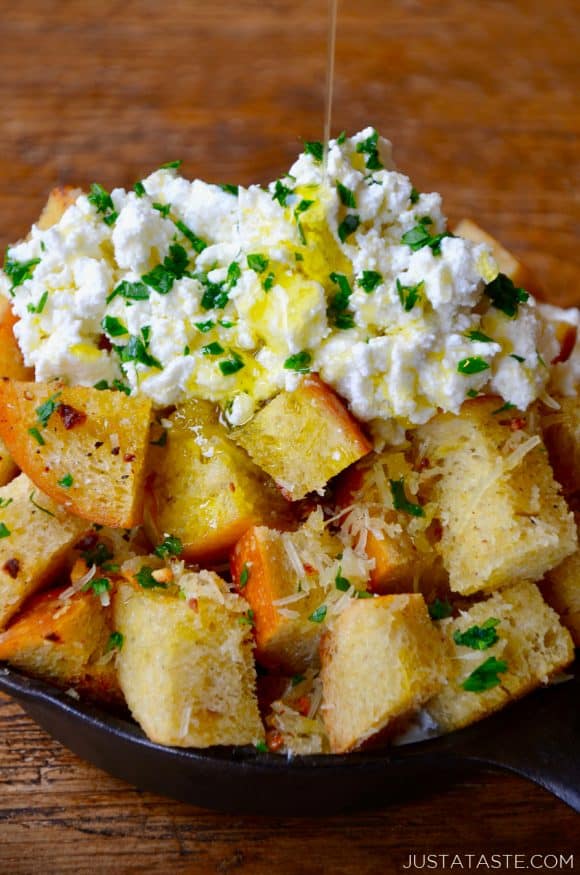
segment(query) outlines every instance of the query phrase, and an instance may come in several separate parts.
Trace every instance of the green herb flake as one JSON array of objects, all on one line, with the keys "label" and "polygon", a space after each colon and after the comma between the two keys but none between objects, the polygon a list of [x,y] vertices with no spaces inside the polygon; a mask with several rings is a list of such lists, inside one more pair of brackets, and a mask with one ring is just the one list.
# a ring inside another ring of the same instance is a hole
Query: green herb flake
[{"label": "green herb flake", "polygon": [[191,350],[188,344],[184,348],[183,352],[183,356],[186,357],[190,355],[191,354]]},{"label": "green herb flake", "polygon": [[207,333],[215,327],[215,322],[211,320],[208,320],[204,322],[194,323],[196,328],[202,333]]},{"label": "green herb flake", "polygon": [[107,304],[111,302],[115,297],[120,296],[128,300],[147,300],[150,296],[150,289],[142,282],[138,281],[136,282],[122,281],[119,285],[115,287],[113,291],[107,298]]},{"label": "green herb flake", "polygon": [[482,332],[478,330],[472,330],[467,333],[467,337],[470,341],[475,342],[495,343],[495,341],[491,338]]},{"label": "green herb flake", "polygon": [[482,372],[490,368],[490,364],[483,359],[483,358],[475,356],[460,360],[457,365],[457,372],[464,375],[474,375]]},{"label": "green herb flake", "polygon": [[441,600],[437,597],[433,602],[428,605],[429,614],[432,620],[437,621],[451,617],[453,612],[452,605],[446,600]]},{"label": "green herb flake", "polygon": [[88,200],[95,208],[97,212],[103,216],[103,221],[109,226],[114,224],[118,216],[117,212],[115,211],[113,202],[109,193],[98,183],[92,183],[88,196]]},{"label": "green herb flake", "polygon": [[467,397],[472,399],[478,397],[479,393],[478,391],[474,389],[470,389],[467,393]]},{"label": "green herb flake", "polygon": [[43,427],[47,427],[49,419],[60,406],[59,398],[61,397],[61,393],[57,392],[51,396],[35,410],[39,422]]},{"label": "green herb flake", "polygon": [[92,591],[95,595],[101,595],[110,591],[111,587],[110,581],[104,577],[94,578],[86,583],[85,583],[81,590],[84,592]]},{"label": "green herb flake", "polygon": [[146,191],[144,186],[141,181],[136,181],[133,187],[133,190],[138,197],[140,198],[146,195]]},{"label": "green herb flake", "polygon": [[48,291],[45,291],[42,295],[37,305],[29,304],[28,303],[27,308],[28,312],[35,314],[41,314],[44,310],[46,303],[48,299]]},{"label": "green herb flake", "polygon": [[312,612],[308,619],[310,621],[314,623],[320,624],[325,620],[327,613],[327,605],[321,605]]},{"label": "green herb flake", "polygon": [[305,675],[299,674],[295,674],[291,679],[291,686],[294,687],[298,686],[301,683],[306,679]]},{"label": "green herb flake", "polygon": [[30,493],[29,498],[30,502],[32,503],[34,507],[49,516],[56,517],[54,513],[46,508],[38,504],[34,499],[35,493],[35,489]]},{"label": "green herb flake", "polygon": [[127,335],[128,331],[126,327],[118,318],[106,315],[101,322],[101,326],[108,335],[112,337],[117,337]]},{"label": "green herb flake", "polygon": [[240,265],[236,262],[232,262],[228,267],[227,271],[226,282],[227,285],[230,290],[237,285],[237,283],[241,276],[241,270]]},{"label": "green herb flake", "polygon": [[346,578],[342,576],[342,570],[340,566],[335,577],[335,585],[336,589],[340,591],[345,592],[349,590],[351,586],[351,582]]},{"label": "green herb flake", "polygon": [[347,214],[342,222],[338,225],[338,236],[342,243],[345,243],[348,237],[352,235],[358,228],[360,224],[360,217],[355,214]]},{"label": "green herb flake", "polygon": [[511,355],[509,357],[513,358],[515,360],[520,363],[524,363],[526,359],[516,354],[509,354]]},{"label": "green herb flake", "polygon": [[490,618],[481,625],[473,625],[463,632],[456,630],[453,635],[453,640],[457,645],[466,647],[477,650],[485,650],[496,644],[499,638],[496,628],[500,621],[495,618]]},{"label": "green herb flake", "polygon": [[269,751],[267,744],[263,741],[260,741],[255,744],[255,750],[260,753],[268,753]]},{"label": "green herb flake", "polygon": [[130,396],[131,394],[131,388],[120,380],[115,378],[112,384],[112,389],[114,390],[123,392],[125,395]]},{"label": "green herb flake", "polygon": [[272,199],[279,202],[280,206],[285,207],[287,206],[287,200],[289,196],[293,194],[293,190],[285,185],[283,184],[282,180],[276,180],[274,188],[274,192],[272,195]]},{"label": "green herb flake", "polygon": [[306,141],[304,145],[304,150],[305,154],[312,156],[317,163],[321,163],[323,159],[324,149],[323,143],[319,141]]},{"label": "green herb flake", "polygon": [[382,275],[378,272],[373,270],[364,270],[357,281],[357,285],[363,289],[368,294],[372,293],[382,283],[383,279]]},{"label": "green herb flake", "polygon": [[444,238],[455,236],[450,232],[446,231],[440,234],[435,235],[431,235],[428,227],[434,221],[427,216],[420,219],[417,225],[407,232],[402,235],[401,241],[410,247],[412,251],[417,251],[428,246],[436,256],[441,254],[441,243]]},{"label": "green herb flake", "polygon": [[245,562],[239,577],[239,589],[242,590],[246,587],[249,579],[250,573],[247,563]]},{"label": "green herb flake", "polygon": [[498,660],[494,657],[489,657],[462,682],[461,686],[466,691],[478,693],[486,691],[500,685],[501,681],[498,675],[507,671],[509,665],[504,661]]},{"label": "green herb flake", "polygon": [[367,154],[366,165],[367,169],[372,170],[376,170],[383,169],[384,166],[380,160],[378,150],[378,133],[375,129],[372,134],[365,140],[357,144],[356,149],[357,153]]},{"label": "green herb flake", "polygon": [[10,292],[13,293],[14,289],[22,285],[26,280],[31,279],[35,268],[40,262],[40,258],[35,258],[22,262],[15,261],[10,258],[7,250],[5,258],[3,269],[6,274],[11,281],[11,287]]},{"label": "green herb flake", "polygon": [[153,577],[153,572],[151,567],[144,565],[135,575],[135,579],[139,585],[144,589],[155,589],[153,588],[167,589],[167,584],[159,582]]},{"label": "green herb flake", "polygon": [[275,276],[273,272],[270,272],[262,282],[262,286],[265,292],[269,292],[272,288],[274,284],[275,280]]},{"label": "green herb flake", "polygon": [[28,428],[28,432],[40,446],[45,446],[45,441],[42,435],[39,430],[35,427]]},{"label": "green herb flake", "polygon": [[219,319],[221,320],[218,320],[219,325],[226,329],[229,329],[235,326],[236,323],[223,319]]},{"label": "green herb flake", "polygon": [[2,539],[10,536],[11,532],[8,528],[4,522],[0,522],[0,539]]},{"label": "green herb flake", "polygon": [[212,356],[219,355],[225,352],[224,348],[223,348],[219,342],[215,341],[200,348],[203,355],[208,355]]},{"label": "green herb flake", "polygon": [[237,197],[239,193],[239,186],[232,184],[219,184],[220,189],[226,193]]},{"label": "green herb flake", "polygon": [[425,512],[422,506],[411,502],[407,499],[404,486],[404,477],[397,480],[389,480],[393,501],[393,505],[396,510],[400,510],[414,517],[425,517]]},{"label": "green herb flake", "polygon": [[169,556],[179,556],[183,550],[183,544],[179,538],[168,534],[164,538],[163,542],[155,547],[154,552],[158,557],[163,559]]},{"label": "green herb flake", "polygon": [[345,330],[354,327],[354,315],[348,308],[349,303],[352,293],[352,289],[346,275],[334,272],[329,277],[332,282],[337,285],[339,290],[331,297],[327,311],[327,315],[332,325],[337,328]]},{"label": "green herb flake", "polygon": [[285,360],[284,365],[285,369],[293,370],[299,373],[309,373],[312,360],[310,353],[306,351],[302,351],[291,356]]},{"label": "green herb flake", "polygon": [[9,499],[4,498],[0,498],[0,509],[2,509],[7,508],[12,502],[13,504],[13,498],[7,498]]},{"label": "green herb flake", "polygon": [[418,191],[415,187],[412,187],[409,199],[410,199],[411,204],[415,205],[418,201],[420,197],[420,193]]},{"label": "green herb flake", "polygon": [[345,186],[339,181],[337,181],[336,184],[337,191],[341,202],[344,206],[348,208],[352,208],[356,209],[356,198],[354,192],[350,189]]},{"label": "green herb flake", "polygon": [[152,206],[156,210],[161,214],[163,218],[167,218],[171,210],[171,204],[164,204],[157,202],[153,202]]},{"label": "green herb flake", "polygon": [[529,294],[523,289],[515,286],[512,280],[503,273],[499,273],[497,277],[484,288],[485,293],[491,300],[493,306],[501,311],[510,318],[514,318],[518,311],[519,304],[527,302],[529,298]]},{"label": "green herb flake", "polygon": [[421,299],[424,286],[424,281],[420,281],[417,285],[404,286],[397,277],[396,286],[400,302],[405,312],[410,312]]},{"label": "green herb flake", "polygon": [[238,622],[251,626],[255,625],[254,624],[255,618],[254,610],[250,609],[248,611],[238,618]]},{"label": "green herb flake", "polygon": [[63,488],[69,489],[73,484],[74,480],[73,476],[69,473],[65,474],[60,480],[59,479],[57,484]]},{"label": "green herb flake", "polygon": [[232,352],[232,359],[226,360],[222,362],[219,362],[219,369],[224,376],[227,376],[235,374],[245,366],[243,361],[237,353]]},{"label": "green herb flake", "polygon": [[342,131],[338,136],[336,139],[336,144],[339,145],[343,145],[346,139],[346,132]]},{"label": "green herb flake", "polygon": [[181,233],[189,242],[197,254],[199,254],[207,248],[208,244],[203,239],[198,236],[181,220],[174,220],[175,225]]},{"label": "green herb flake", "polygon": [[182,160],[176,160],[160,165],[162,166],[158,169],[179,169],[181,166],[183,162]]},{"label": "green herb flake", "polygon": [[134,336],[130,336],[130,340],[125,346],[119,347],[115,347],[115,350],[119,356],[121,363],[133,362],[142,364],[147,367],[155,368],[159,370],[163,369],[162,364],[149,352],[147,344],[141,338]]},{"label": "green herb flake", "polygon": [[113,554],[104,542],[98,541],[94,547],[80,553],[88,566],[93,566],[102,567],[110,560],[114,558]]},{"label": "green herb flake", "polygon": [[263,255],[258,253],[254,253],[247,256],[247,261],[248,267],[254,271],[259,274],[263,273],[268,267],[269,263],[269,259]]},{"label": "green herb flake", "polygon": [[112,650],[121,650],[123,646],[124,640],[123,634],[117,631],[115,631],[110,634],[105,650],[105,653],[109,652]]},{"label": "green herb flake", "polygon": [[511,410],[516,409],[516,405],[509,402],[506,402],[500,407],[493,411],[492,410],[492,415],[497,415]]}]

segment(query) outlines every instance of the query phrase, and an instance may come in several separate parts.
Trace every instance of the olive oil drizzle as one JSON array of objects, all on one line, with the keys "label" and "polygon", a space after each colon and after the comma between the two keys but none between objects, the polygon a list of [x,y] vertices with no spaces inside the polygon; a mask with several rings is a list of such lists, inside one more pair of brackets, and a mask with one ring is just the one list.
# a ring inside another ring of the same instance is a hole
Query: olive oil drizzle
[{"label": "olive oil drizzle", "polygon": [[332,114],[332,108],[334,85],[335,57],[336,51],[336,30],[337,20],[338,0],[328,0],[329,5],[326,80],[324,127],[324,135],[323,139],[324,149],[324,180],[326,183],[327,175],[328,145],[330,137]]}]

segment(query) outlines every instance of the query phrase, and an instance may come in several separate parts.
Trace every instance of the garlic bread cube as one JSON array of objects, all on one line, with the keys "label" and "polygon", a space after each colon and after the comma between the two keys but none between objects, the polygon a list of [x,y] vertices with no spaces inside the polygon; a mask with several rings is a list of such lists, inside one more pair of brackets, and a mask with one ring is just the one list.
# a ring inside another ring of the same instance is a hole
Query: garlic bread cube
[{"label": "garlic bread cube", "polygon": [[165,534],[169,533],[179,538],[183,546],[182,556],[190,561],[206,563],[222,561],[245,531],[253,525],[282,525],[288,514],[288,505],[269,478],[257,467],[243,450],[231,441],[224,426],[219,422],[217,409],[207,401],[193,400],[180,407],[171,417],[164,445],[151,447],[147,494],[146,527],[154,543],[162,541]]},{"label": "garlic bread cube", "polygon": [[82,190],[71,186],[58,186],[51,190],[46,203],[37,221],[37,225],[40,230],[47,230],[59,222],[67,208],[73,204],[83,192]]},{"label": "garlic bread cube", "polygon": [[323,695],[322,712],[333,753],[342,753],[359,748],[372,740],[376,741],[396,732],[412,714],[441,689],[447,672],[445,649],[438,631],[431,621],[422,594],[398,594],[351,602],[322,639],[321,648]]},{"label": "garlic bread cube", "polygon": [[551,464],[556,478],[561,485],[565,495],[571,495],[580,490],[580,399],[576,397],[563,397],[557,399],[560,406],[560,411],[550,410],[545,412],[541,420],[541,425]]},{"label": "garlic bread cube", "polygon": [[67,598],[63,596],[64,590],[60,588],[33,597],[0,637],[0,658],[30,675],[47,681],[66,689],[71,687],[94,700],[106,703],[123,703],[123,697],[117,680],[114,661],[108,654],[108,648],[115,645],[115,639],[111,640],[112,631],[108,612],[94,593],[80,591]]},{"label": "garlic bread cube", "polygon": [[186,598],[179,598],[169,590],[141,588],[138,584],[120,584],[113,598],[115,629],[123,635],[123,645],[117,657],[117,667],[120,684],[133,716],[152,740],[162,744],[190,747],[255,744],[264,738],[264,732],[257,705],[251,617],[247,603],[238,596],[229,593],[227,585],[210,572],[182,573],[178,583]]},{"label": "garlic bread cube", "polygon": [[371,446],[355,420],[348,412],[341,400],[317,376],[309,376],[303,379],[295,391],[280,393],[265,405],[250,421],[233,432],[233,437],[262,469],[268,473],[292,500],[302,499],[309,492],[322,490],[328,481],[371,450]]},{"label": "garlic bread cube", "polygon": [[437,506],[442,529],[441,539],[437,546],[450,577],[450,589],[465,595],[492,590],[519,580],[537,580],[576,550],[577,535],[573,517],[560,493],[560,488],[555,480],[542,439],[532,424],[533,409],[527,416],[516,411],[499,412],[503,402],[495,398],[482,398],[464,404],[460,415],[439,414],[414,434],[424,472],[424,493]]},{"label": "garlic bread cube", "polygon": [[459,729],[492,713],[544,683],[572,662],[574,655],[573,643],[569,633],[559,622],[557,614],[544,601],[537,586],[531,583],[521,583],[508,587],[462,612],[458,619],[440,620],[440,628],[446,638],[449,654],[447,684],[425,707],[443,733]]},{"label": "garlic bread cube", "polygon": [[0,489],[0,629],[17,613],[28,597],[48,584],[63,567],[73,546],[89,527],[85,521],[69,514],[46,495],[40,492],[23,473]]},{"label": "garlic bread cube", "polygon": [[485,243],[491,248],[492,254],[498,266],[500,272],[509,277],[516,287],[520,287],[541,298],[543,297],[543,290],[537,279],[530,270],[495,238],[470,219],[462,219],[452,231],[455,235],[476,243]]},{"label": "garlic bread cube", "polygon": [[19,319],[13,314],[10,302],[6,299],[0,296],[0,377],[26,381],[34,380],[34,370],[25,366],[23,357],[14,334],[14,327]]},{"label": "garlic bread cube", "polygon": [[17,475],[18,469],[7,449],[4,443],[0,439],[0,487],[5,485]]},{"label": "garlic bread cube", "polygon": [[129,397],[117,392],[77,386],[68,387],[60,383],[28,383],[0,380],[0,434],[16,463],[39,488],[71,513],[100,524],[120,528],[130,528],[141,523],[143,511],[143,491],[146,451],[148,447],[151,401],[143,397]]},{"label": "garlic bread cube", "polygon": [[[558,614],[561,622],[570,632],[576,646],[580,647],[580,549],[565,560],[557,567],[550,570],[540,585],[541,592],[545,600]],[[580,513],[576,513],[576,524],[580,530]]]}]

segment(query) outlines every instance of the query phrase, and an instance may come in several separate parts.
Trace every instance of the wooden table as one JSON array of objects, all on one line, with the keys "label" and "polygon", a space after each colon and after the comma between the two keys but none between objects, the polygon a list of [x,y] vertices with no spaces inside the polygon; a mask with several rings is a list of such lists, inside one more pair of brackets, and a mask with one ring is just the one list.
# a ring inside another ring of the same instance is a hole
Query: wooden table
[{"label": "wooden table", "polygon": [[[51,185],[59,182],[127,185],[161,163],[181,156],[185,173],[220,182],[266,181],[283,173],[299,150],[301,139],[322,138],[327,0],[215,0],[211,3],[119,0],[0,0],[1,73],[0,87],[0,245],[19,238],[35,218]],[[564,302],[578,301],[580,199],[578,181],[580,7],[577,0],[489,0],[485,3],[421,0],[343,0],[339,20],[334,131],[354,131],[371,122],[394,141],[396,159],[418,188],[442,191],[449,218],[472,215],[524,257],[553,296]],[[5,697],[0,697],[0,873],[123,872],[368,873],[399,872],[410,853],[580,851],[578,817],[561,803],[517,778],[484,773],[452,787],[426,787],[423,798],[383,810],[308,821],[218,815],[141,793],[85,765],[46,736]]]}]

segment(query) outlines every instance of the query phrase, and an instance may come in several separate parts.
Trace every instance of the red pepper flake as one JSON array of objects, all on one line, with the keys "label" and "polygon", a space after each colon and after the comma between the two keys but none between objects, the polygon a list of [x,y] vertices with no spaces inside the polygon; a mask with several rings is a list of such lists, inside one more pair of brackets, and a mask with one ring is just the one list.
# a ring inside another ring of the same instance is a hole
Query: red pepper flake
[{"label": "red pepper flake", "polygon": [[14,579],[16,579],[20,570],[20,564],[19,560],[15,558],[10,558],[12,559],[7,560],[2,569],[7,573]]},{"label": "red pepper flake", "polygon": [[526,426],[526,419],[519,417],[515,417],[510,422],[510,427],[512,431],[516,431],[524,429]]},{"label": "red pepper flake", "polygon": [[236,491],[236,487],[234,483],[232,482],[229,483],[229,488],[232,493],[233,493]]},{"label": "red pepper flake", "polygon": [[104,334],[100,334],[98,342],[98,349],[102,351],[112,351],[113,347],[111,342],[108,337]]},{"label": "red pepper flake", "polygon": [[124,461],[128,463],[135,461],[136,457],[137,456],[133,453],[126,453],[124,456]]},{"label": "red pepper flake", "polygon": [[310,706],[311,704],[309,696],[301,696],[295,703],[295,708],[302,716],[307,717],[310,710]]},{"label": "red pepper flake", "polygon": [[303,567],[306,574],[311,575],[315,574],[316,570],[313,566],[308,563],[303,563]]},{"label": "red pepper flake", "polygon": [[111,450],[111,454],[115,456],[119,455],[120,451],[120,447],[118,446],[116,447],[115,447]]},{"label": "red pepper flake", "polygon": [[63,403],[58,406],[58,412],[64,425],[65,429],[69,430],[77,426],[82,424],[86,421],[87,417],[86,413],[80,411],[69,405]]},{"label": "red pepper flake", "polygon": [[187,603],[190,609],[192,609],[196,614],[198,611],[198,599],[193,597],[189,599]]},{"label": "red pepper flake", "polygon": [[272,752],[277,752],[282,748],[284,744],[284,740],[282,735],[279,731],[269,730],[266,735],[266,742],[268,749]]}]

